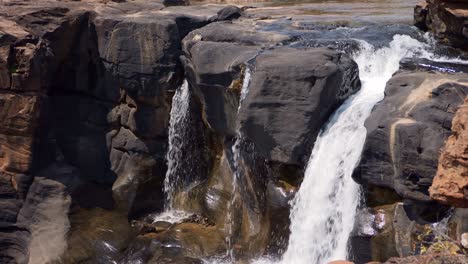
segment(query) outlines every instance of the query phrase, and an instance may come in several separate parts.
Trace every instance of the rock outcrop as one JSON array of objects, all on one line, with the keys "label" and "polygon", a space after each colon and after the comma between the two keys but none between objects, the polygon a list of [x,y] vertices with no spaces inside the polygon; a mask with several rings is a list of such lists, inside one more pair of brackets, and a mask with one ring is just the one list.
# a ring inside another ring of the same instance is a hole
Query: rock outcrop
[{"label": "rock outcrop", "polygon": [[446,204],[457,207],[468,207],[468,99],[465,99],[465,102],[457,111],[452,124],[452,135],[450,136],[440,157],[437,174],[433,181],[432,185],[429,190],[431,198]]},{"label": "rock outcrop", "polygon": [[[303,169],[319,130],[334,110],[349,96],[359,89],[356,64],[346,56],[335,51],[324,49],[298,49],[277,47],[293,39],[289,36],[279,33],[262,31],[260,27],[255,28],[252,21],[241,21],[231,22],[217,22],[192,32],[183,40],[184,60],[187,81],[200,108],[202,119],[206,128],[204,141],[210,146],[206,156],[210,157],[206,169],[206,183],[186,185],[185,194],[192,198],[190,203],[178,204],[183,208],[209,216],[219,226],[225,226],[232,221],[235,236],[232,238],[235,254],[244,257],[250,257],[264,253],[263,249],[285,246],[283,237],[287,237],[288,200],[292,196],[291,192],[300,181]],[[288,119],[292,122],[290,127],[281,126],[280,120]],[[231,220],[226,221],[225,211],[234,214]],[[234,208],[224,208],[231,203]],[[236,176],[236,183],[232,183]],[[277,239],[270,238],[277,235]]]},{"label": "rock outcrop", "polygon": [[468,50],[468,3],[464,0],[424,0],[415,7],[414,12],[414,24],[422,30],[429,30],[433,32],[436,38],[445,43],[461,49]]},{"label": "rock outcrop", "polygon": [[[122,222],[109,229],[127,238],[125,229],[131,229],[126,217],[136,217],[147,211],[161,210],[163,202],[163,184],[166,166],[167,132],[172,93],[183,81],[183,68],[178,56],[182,55],[181,40],[191,31],[209,23],[223,7],[215,6],[198,8],[182,7],[161,11],[165,6],[157,1],[116,1],[104,3],[100,1],[8,1],[0,6],[0,184],[0,222],[0,263],[40,263],[57,258],[64,254],[71,261],[93,261],[102,246],[95,243],[82,243],[86,225],[93,226],[98,219],[94,214],[89,223],[78,220],[91,213],[85,208],[102,208],[101,215],[119,215]],[[108,242],[119,250],[126,244]],[[45,236],[49,243],[47,248],[40,246]]]},{"label": "rock outcrop", "polygon": [[[300,50],[288,48],[278,48],[264,52],[255,59],[255,69],[252,75],[248,93],[240,111],[240,131],[244,137],[254,142],[257,153],[269,161],[285,164],[304,166],[308,159],[319,131],[332,113],[349,95],[357,91],[360,85],[357,64],[348,57],[328,49],[320,49]],[[288,120],[288,127],[284,126],[284,120]]]},{"label": "rock outcrop", "polygon": [[377,186],[392,189],[402,198],[425,202],[431,201],[428,190],[437,171],[439,153],[450,133],[451,123],[457,109],[462,103],[468,92],[467,74],[446,74],[434,72],[416,72],[400,71],[387,83],[385,99],[377,105],[365,123],[368,133],[360,164],[353,176],[357,181],[367,186]]}]

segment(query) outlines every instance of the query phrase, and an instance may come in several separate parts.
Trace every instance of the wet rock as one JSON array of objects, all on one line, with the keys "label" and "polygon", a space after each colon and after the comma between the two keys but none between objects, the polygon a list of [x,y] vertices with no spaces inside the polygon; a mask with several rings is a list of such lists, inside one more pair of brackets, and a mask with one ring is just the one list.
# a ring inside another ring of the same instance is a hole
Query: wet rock
[{"label": "wet rock", "polygon": [[[0,176],[1,210],[6,219],[2,225],[2,242],[6,244],[0,251],[1,258],[21,262],[28,257],[28,243],[41,238],[31,222],[24,220],[24,226],[18,224],[17,216],[21,210],[32,219],[46,219],[50,216],[31,209],[28,203],[47,204],[49,197],[33,190],[44,188],[50,179],[33,178],[47,167],[49,176],[62,173],[54,164],[62,162],[79,170],[81,182],[79,186],[70,190],[51,184],[50,189],[57,189],[51,199],[65,215],[57,218],[63,225],[57,231],[72,229],[72,234],[63,245],[80,236],[74,228],[74,216],[66,216],[69,207],[117,209],[118,217],[126,222],[129,215],[135,217],[149,210],[161,209],[163,201],[162,185],[166,167],[167,130],[172,93],[182,81],[181,40],[190,31],[205,24],[222,8],[214,5],[208,8],[159,11],[164,6],[158,1],[135,1],[58,1],[38,1],[0,5],[0,88],[3,92],[0,96]],[[78,245],[76,251],[66,253],[70,259],[91,259],[98,246]],[[41,252],[30,251],[41,261]],[[124,240],[111,247],[123,248]],[[32,238],[27,234],[31,225]],[[58,246],[50,252],[61,251]],[[98,217],[91,213],[90,218]],[[126,231],[121,236],[126,237]]]},{"label": "wet rock", "polygon": [[160,232],[168,230],[172,225],[171,223],[163,221],[158,221],[153,224],[154,228],[154,229],[156,232]]},{"label": "wet rock", "polygon": [[458,255],[446,254],[423,254],[425,255],[412,256],[404,258],[391,258],[383,264],[411,264],[415,263],[422,264],[437,263],[441,263],[460,264],[468,262],[468,257],[465,255],[456,254]]},{"label": "wet rock", "polygon": [[168,230],[164,232],[156,234],[148,234],[147,237],[158,240],[165,245],[171,245],[179,251],[181,252],[177,255],[193,258],[200,258],[222,254],[226,252],[225,238],[223,232],[218,227],[212,226],[207,227],[205,226],[193,223],[181,223],[173,226]]},{"label": "wet rock", "polygon": [[364,263],[370,261],[384,262],[393,257],[406,257],[419,254],[432,253],[443,253],[450,252],[454,254],[462,253],[459,246],[456,242],[466,226],[463,222],[467,220],[464,209],[457,209],[455,212],[438,209],[433,205],[416,204],[410,201],[405,201],[405,203],[398,203],[386,205],[360,210],[356,222],[356,226],[351,236],[351,252],[352,260],[358,263]]},{"label": "wet rock", "polygon": [[448,74],[424,72],[414,72],[400,71],[387,83],[385,99],[376,106],[365,124],[368,132],[360,164],[353,175],[354,179],[368,186],[378,186],[393,189],[400,197],[412,199],[418,201],[430,201],[428,190],[436,173],[440,151],[449,135],[451,123],[458,106],[462,104],[464,98],[468,92],[468,86],[466,82],[468,75],[464,74]]},{"label": "wet rock", "polygon": [[418,58],[419,59],[411,58],[403,59],[400,63],[400,69],[404,70],[415,71],[434,71],[446,73],[464,73],[468,72],[468,65],[464,64],[457,63],[443,62],[432,61],[428,59],[424,59]]},{"label": "wet rock", "polygon": [[61,257],[62,263],[77,263],[81,262],[100,263],[110,262],[117,259],[119,255],[119,251],[123,251],[127,246],[132,238],[136,236],[136,230],[132,229],[125,215],[115,211],[106,210],[98,208],[89,209],[75,208],[70,213],[70,228],[66,243],[66,249]]},{"label": "wet rock", "polygon": [[427,3],[426,1],[421,1],[415,6],[414,11],[414,25],[419,28],[423,30],[427,30],[427,27],[426,22],[428,10]]},{"label": "wet rock", "polygon": [[259,53],[263,45],[273,45],[289,37],[274,33],[258,32],[243,24],[221,23],[213,23],[201,29],[192,32],[183,40],[183,47],[187,60],[184,60],[189,84],[194,89],[195,95],[202,104],[204,118],[207,126],[217,134],[235,136],[236,130],[236,117],[239,104],[239,94],[245,72],[245,64]]},{"label": "wet rock", "polygon": [[414,24],[423,30],[429,30],[433,32],[436,38],[445,43],[461,49],[467,50],[468,44],[468,2],[461,0],[430,0],[417,5],[414,11]]},{"label": "wet rock", "polygon": [[446,204],[457,207],[468,207],[468,129],[468,99],[465,99],[465,103],[458,109],[452,122],[452,134],[448,139],[439,160],[439,164],[437,173],[429,190],[432,199],[434,199]]}]

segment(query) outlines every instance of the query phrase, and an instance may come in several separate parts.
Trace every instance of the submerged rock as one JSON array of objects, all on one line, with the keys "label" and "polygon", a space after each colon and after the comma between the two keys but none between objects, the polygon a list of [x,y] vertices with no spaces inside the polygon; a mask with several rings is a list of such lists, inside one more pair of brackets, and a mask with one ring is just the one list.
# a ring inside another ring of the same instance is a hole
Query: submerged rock
[{"label": "submerged rock", "polygon": [[256,152],[265,159],[274,162],[303,166],[308,159],[309,155],[319,131],[330,115],[345,99],[358,90],[360,86],[357,64],[348,57],[338,52],[327,49],[306,49],[278,48],[263,52],[256,58],[248,93],[239,114],[240,130],[243,136],[254,143]]}]

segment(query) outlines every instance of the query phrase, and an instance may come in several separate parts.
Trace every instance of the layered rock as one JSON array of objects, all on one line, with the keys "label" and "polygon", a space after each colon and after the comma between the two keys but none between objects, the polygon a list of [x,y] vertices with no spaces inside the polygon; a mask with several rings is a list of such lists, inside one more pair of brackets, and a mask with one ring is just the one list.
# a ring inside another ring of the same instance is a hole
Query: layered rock
[{"label": "layered rock", "polygon": [[468,99],[465,99],[465,102],[457,111],[452,124],[452,135],[450,136],[440,157],[437,173],[429,190],[431,198],[449,205],[459,207],[468,207]]},{"label": "layered rock", "polygon": [[414,10],[414,22],[416,26],[423,30],[429,30],[433,32],[436,38],[445,43],[461,49],[468,50],[468,3],[463,0],[425,0],[417,5]]},{"label": "layered rock", "polygon": [[[124,3],[89,1],[84,3],[49,1],[36,2],[10,1],[0,7],[1,32],[0,53],[0,112],[1,120],[0,137],[1,213],[0,263],[47,262],[64,255],[68,261],[93,261],[102,245],[94,243],[83,243],[87,225],[92,227],[100,219],[84,208],[102,208],[101,215],[117,216],[122,222],[107,228],[126,239],[129,227],[127,217],[134,217],[148,210],[161,210],[163,201],[162,185],[165,173],[165,155],[167,147],[167,130],[172,92],[183,80],[183,69],[179,60],[181,52],[181,39],[190,31],[209,23],[221,8],[214,6],[197,10],[185,6],[177,11],[159,11],[164,7],[161,3],[141,0]],[[50,243],[47,249],[40,246],[45,236]],[[119,251],[126,243],[109,243]],[[90,222],[80,221],[91,214]]]},{"label": "layered rock", "polygon": [[400,197],[425,202],[430,202],[428,190],[437,171],[439,153],[450,133],[451,122],[457,109],[462,103],[468,91],[467,74],[446,74],[434,72],[418,72],[400,71],[387,83],[385,99],[377,105],[365,124],[368,131],[361,161],[353,176],[358,181],[369,187],[376,186],[387,188],[395,191]]},{"label": "layered rock", "polygon": [[[190,33],[184,40],[184,61],[188,83],[200,108],[203,121],[206,129],[204,142],[208,142],[206,176],[206,181],[198,185],[189,184],[185,188],[192,202],[179,203],[179,207],[209,216],[218,226],[234,230],[232,240],[235,255],[248,258],[262,253],[266,250],[285,246],[284,239],[287,235],[289,199],[298,183],[318,132],[329,116],[345,99],[359,88],[356,64],[343,54],[327,49],[299,49],[275,47],[293,39],[288,35],[262,31],[261,26],[254,27],[254,21],[242,20],[234,22],[214,23]],[[280,120],[291,120],[291,126],[281,126]],[[231,219],[227,219],[226,213],[231,214]]]}]

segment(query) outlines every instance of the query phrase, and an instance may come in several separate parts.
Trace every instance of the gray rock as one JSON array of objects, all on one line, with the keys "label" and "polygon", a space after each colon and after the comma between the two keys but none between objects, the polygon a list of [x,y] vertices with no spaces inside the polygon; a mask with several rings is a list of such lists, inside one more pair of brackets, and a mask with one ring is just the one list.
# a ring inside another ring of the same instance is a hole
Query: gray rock
[{"label": "gray rock", "polygon": [[256,62],[247,96],[240,110],[239,116],[240,130],[243,136],[254,142],[256,151],[267,160],[289,164],[304,165],[308,159],[311,150],[319,131],[330,115],[345,99],[360,88],[357,64],[348,57],[332,50],[322,49],[301,50],[289,48],[279,48],[264,52],[256,58]]},{"label": "gray rock", "polygon": [[365,124],[368,132],[360,164],[353,175],[354,179],[363,184],[385,187],[392,189],[402,197],[422,201],[429,201],[428,190],[436,173],[440,149],[444,146],[444,142],[450,134],[450,130],[452,119],[456,110],[468,93],[468,74],[449,74],[426,72],[413,72],[403,71],[398,73],[387,83],[385,99],[376,106]]}]

